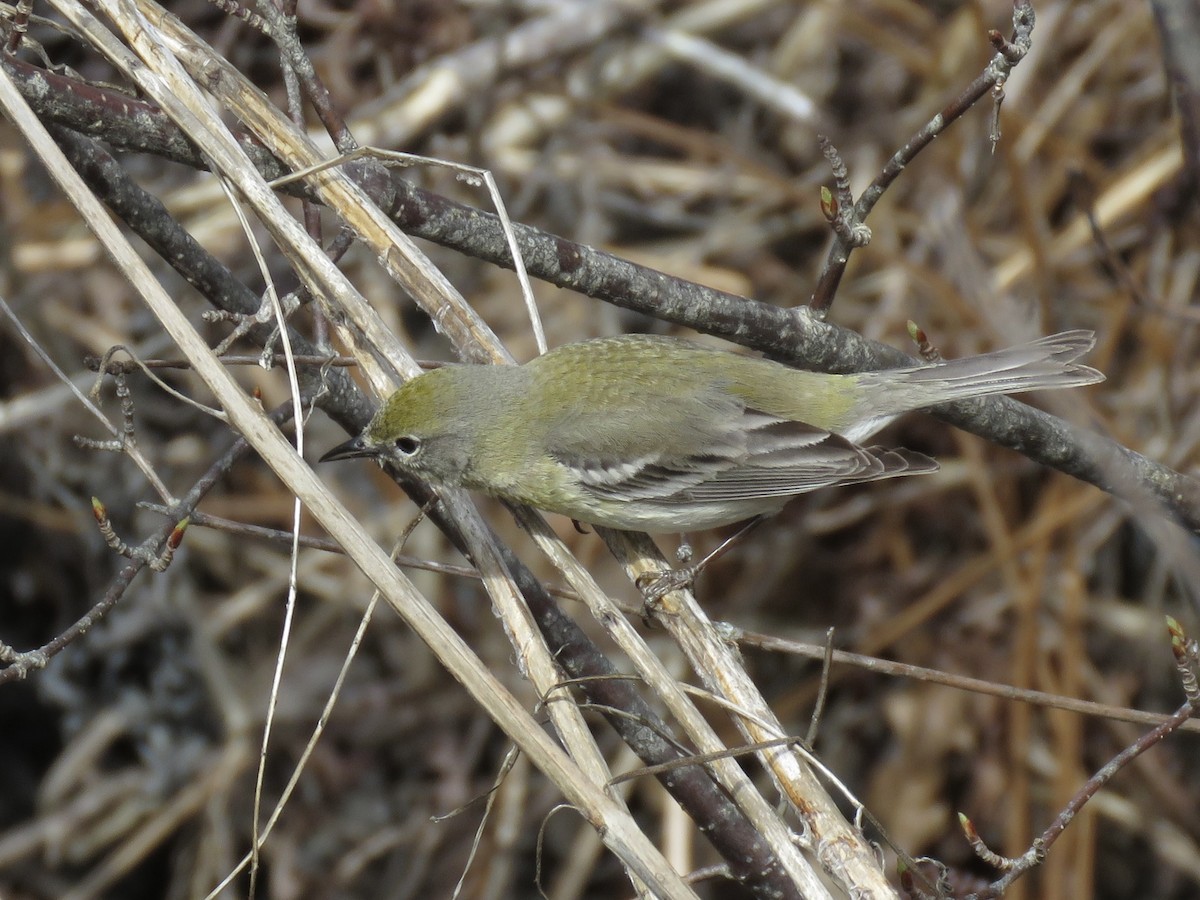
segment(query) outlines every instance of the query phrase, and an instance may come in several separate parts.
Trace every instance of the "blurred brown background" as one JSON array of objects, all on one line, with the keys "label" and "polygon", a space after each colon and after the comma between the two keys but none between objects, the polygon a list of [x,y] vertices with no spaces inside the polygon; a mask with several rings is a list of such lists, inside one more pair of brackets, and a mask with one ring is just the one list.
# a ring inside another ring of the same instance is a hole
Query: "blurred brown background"
[{"label": "blurred brown background", "polygon": [[[299,5],[304,44],[359,141],[490,168],[515,219],[681,277],[785,307],[807,304],[830,238],[817,199],[831,178],[816,135],[833,139],[859,192],[893,152],[980,73],[992,54],[986,31],[1011,32],[1011,4],[997,0],[793,2],[590,4],[619,23],[595,34],[549,29],[519,54],[499,42],[572,7],[568,3],[371,1]],[[1194,299],[1200,266],[1187,69],[1200,42],[1159,7],[1180,47],[1178,111],[1152,2],[1039,0],[1033,50],[1006,86],[998,147],[990,148],[991,104],[984,100],[917,157],[872,213],[872,243],[853,256],[829,319],[904,348],[906,319],[918,322],[945,356],[965,355],[1067,328],[1094,328],[1106,384],[1045,399],[1045,407],[1183,472],[1192,471],[1199,432]],[[1134,709],[1170,711],[1183,701],[1162,622],[1167,612],[1196,629],[1196,543],[1152,508],[1131,505],[917,414],[879,438],[937,456],[941,473],[802,497],[698,582],[707,611],[750,631],[816,642],[834,625],[836,646],[971,677]],[[168,571],[142,574],[106,620],[24,681],[0,685],[0,897],[203,897],[248,847],[254,770],[287,591],[287,546],[193,526]],[[372,622],[330,725],[264,853],[263,897],[447,897],[464,869],[483,804],[432,823],[490,788],[509,744],[390,612]],[[904,849],[958,866],[961,879],[992,877],[962,838],[954,813],[967,813],[996,852],[1019,855],[1093,771],[1146,728],[838,666],[815,749]],[[92,494],[106,502],[116,533],[136,544],[163,522],[134,504],[155,497],[126,457],[77,447],[72,435],[104,436],[6,320],[0,331],[0,641],[21,651],[44,643],[93,606],[124,562],[104,545],[89,512]],[[123,343],[147,358],[178,355],[7,124],[0,125],[0,290],[40,346],[86,391],[94,381],[81,360]],[[1194,734],[1179,734],[1128,768],[1080,814],[1041,868],[1008,897],[1186,898],[1200,895],[1200,779]],[[342,557],[305,549],[299,560],[300,597],[267,768],[266,801],[273,802],[305,745],[371,593]],[[535,897],[537,834],[559,793],[520,766],[507,780],[467,881],[467,897]],[[225,197],[206,174],[139,153],[121,161],[214,254],[259,291],[259,273]],[[233,440],[226,428],[131,374],[138,443],[180,495]],[[630,896],[629,882],[577,817],[559,812],[546,823],[540,881],[554,898]],[[513,274],[434,244],[421,244],[521,360],[536,352]],[[416,572],[413,579],[504,680],[533,706],[486,596],[475,581]],[[282,105],[277,53],[267,39],[208,5],[188,0],[171,8]],[[293,501],[262,463],[242,460],[200,506],[207,513],[286,530]],[[671,330],[668,326],[545,284],[534,284],[551,344],[627,330]],[[817,687],[816,663],[747,645],[747,664],[789,729],[804,734]],[[386,546],[416,511],[373,466],[341,465],[321,471]],[[447,359],[447,346],[366,253],[352,251],[340,264],[396,331],[425,357]],[[669,810],[660,787],[642,778],[629,801],[656,840],[680,834],[687,866],[716,861]],[[80,43],[37,23],[30,30],[54,62],[98,83],[117,76]],[[596,538],[554,522],[609,590],[630,602],[637,596]],[[431,190],[488,209],[487,196],[443,170],[415,168],[407,176]],[[491,522],[545,579],[557,578],[499,506],[482,504]],[[273,407],[287,398],[283,375],[243,366],[239,375]],[[461,563],[431,524],[419,526],[406,552]],[[158,259],[151,262],[194,322],[209,306]],[[320,413],[306,424],[310,459],[346,436]],[[480,83],[451,104],[430,88],[445,70],[474,75]],[[163,371],[165,381],[205,402],[204,386],[186,371]],[[697,887],[703,897],[745,896],[720,880]],[[602,724],[600,742],[619,761],[622,748]],[[1095,210],[1107,245],[1098,243],[1083,213]],[[283,288],[295,286],[280,260],[270,260]],[[119,420],[111,381],[103,405]],[[214,345],[230,327],[207,324]]]}]

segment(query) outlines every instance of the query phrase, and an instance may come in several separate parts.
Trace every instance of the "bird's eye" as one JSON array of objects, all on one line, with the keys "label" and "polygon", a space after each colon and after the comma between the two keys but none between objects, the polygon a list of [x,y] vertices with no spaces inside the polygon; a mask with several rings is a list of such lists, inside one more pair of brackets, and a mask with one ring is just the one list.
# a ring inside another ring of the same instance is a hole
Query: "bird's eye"
[{"label": "bird's eye", "polygon": [[415,455],[421,447],[421,443],[418,438],[408,435],[398,437],[395,441],[395,447],[402,455],[409,456]]}]

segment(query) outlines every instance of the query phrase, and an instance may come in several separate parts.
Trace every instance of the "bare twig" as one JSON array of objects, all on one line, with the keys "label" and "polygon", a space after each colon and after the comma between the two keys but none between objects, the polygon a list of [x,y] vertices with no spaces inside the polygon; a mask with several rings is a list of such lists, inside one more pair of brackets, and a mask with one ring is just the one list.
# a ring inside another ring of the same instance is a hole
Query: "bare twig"
[{"label": "bare twig", "polygon": [[[863,192],[851,208],[842,208],[840,215],[845,219],[835,231],[835,238],[810,299],[810,310],[823,318],[832,304],[851,252],[858,244],[858,237],[866,219],[878,201],[916,156],[950,125],[964,114],[981,99],[1003,85],[1012,69],[1030,49],[1035,18],[1031,0],[1014,0],[1012,41],[1005,40],[995,31],[988,36],[998,51],[983,73],[896,151],[880,173]],[[998,124],[993,123],[993,141],[998,135]],[[996,116],[1000,107],[997,96]]]}]

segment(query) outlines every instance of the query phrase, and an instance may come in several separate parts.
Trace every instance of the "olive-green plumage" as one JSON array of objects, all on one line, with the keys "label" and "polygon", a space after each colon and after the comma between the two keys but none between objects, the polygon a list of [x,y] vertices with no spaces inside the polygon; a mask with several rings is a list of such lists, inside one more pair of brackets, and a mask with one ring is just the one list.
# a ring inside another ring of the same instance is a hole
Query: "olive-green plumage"
[{"label": "olive-green plumage", "polygon": [[1074,331],[986,355],[929,366],[850,375],[830,375],[796,370],[773,362],[666,337],[628,336],[587,341],[562,346],[522,366],[447,366],[416,377],[390,396],[361,436],[329,452],[323,459],[376,455],[431,483],[469,487],[591,523],[617,528],[675,532],[707,528],[777,511],[794,495],[826,486],[935,471],[936,462],[920,454],[860,447],[858,443],[901,412],[967,397],[1087,384],[1102,380],[1101,373],[1073,362],[1095,343],[1091,332]]}]

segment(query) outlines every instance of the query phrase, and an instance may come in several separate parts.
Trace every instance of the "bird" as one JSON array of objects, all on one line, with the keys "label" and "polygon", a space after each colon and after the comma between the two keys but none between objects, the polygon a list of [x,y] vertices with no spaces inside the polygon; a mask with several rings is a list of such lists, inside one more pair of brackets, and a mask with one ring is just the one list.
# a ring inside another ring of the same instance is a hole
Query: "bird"
[{"label": "bird", "polygon": [[680,533],[706,529],[776,513],[794,496],[823,488],[935,472],[938,462],[920,452],[863,445],[874,433],[902,413],[943,403],[990,395],[1076,387],[1104,380],[1100,371],[1075,362],[1095,345],[1094,332],[1074,329],[995,352],[924,365],[848,374],[828,374],[796,369],[771,360],[661,335],[626,335],[567,343],[521,365],[448,365],[414,377],[389,396],[361,434],[325,453],[321,461],[363,457],[381,460],[433,485],[467,488],[612,529]]}]

